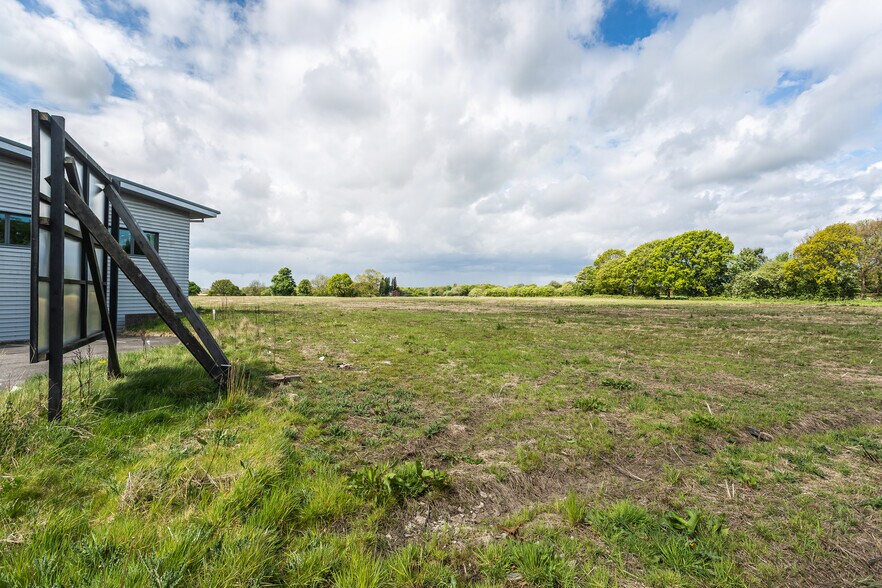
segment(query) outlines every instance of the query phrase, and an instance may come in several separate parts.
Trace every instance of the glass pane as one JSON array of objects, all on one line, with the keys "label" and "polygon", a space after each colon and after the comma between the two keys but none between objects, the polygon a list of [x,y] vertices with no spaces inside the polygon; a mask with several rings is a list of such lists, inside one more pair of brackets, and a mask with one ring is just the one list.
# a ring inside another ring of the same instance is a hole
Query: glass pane
[{"label": "glass pane", "polygon": [[67,344],[80,338],[80,306],[82,286],[77,284],[64,284],[64,314],[63,335],[64,343]]},{"label": "glass pane", "polygon": [[64,277],[67,279],[74,279],[78,280],[82,279],[82,246],[81,241],[70,237],[65,237],[64,248]]},{"label": "glass pane", "polygon": [[0,213],[0,244],[6,244],[6,215]]},{"label": "glass pane", "polygon": [[[145,236],[147,240],[155,250],[158,250],[158,234],[155,232],[145,232]],[[133,242],[134,250],[134,255],[144,255],[143,250],[138,246],[137,242]]]},{"label": "glass pane", "polygon": [[48,277],[49,273],[49,251],[51,235],[49,230],[41,228],[39,231],[39,236],[38,253],[39,257],[38,262],[38,274],[42,277]]},{"label": "glass pane", "polygon": [[49,324],[48,318],[49,310],[49,305],[48,301],[49,293],[49,286],[47,282],[38,282],[38,318],[37,341],[38,351],[42,352],[48,350]]},{"label": "glass pane", "polygon": [[88,298],[87,317],[87,331],[89,335],[102,330],[100,309],[94,287],[89,286],[88,289],[89,294]]},{"label": "glass pane", "polygon": [[[104,269],[104,253],[101,248],[96,246],[95,249],[95,253],[98,269],[99,277],[103,277]],[[87,279],[91,282],[93,279],[90,267],[87,262],[86,268],[87,272]]]},{"label": "glass pane", "polygon": [[31,229],[30,216],[22,215],[9,215],[9,221],[10,231],[9,243],[15,245],[30,245],[30,231]]},{"label": "glass pane", "polygon": [[40,201],[40,208],[40,214],[39,212],[40,217],[48,220],[50,217],[50,206],[48,203]]},{"label": "glass pane", "polygon": [[[101,221],[101,222],[106,224],[104,207],[105,207],[104,185],[95,183],[90,185],[89,192],[89,205],[91,209]],[[95,181],[94,176],[91,180]]]},{"label": "glass pane", "polygon": [[40,129],[40,171],[40,192],[47,196],[51,196],[50,186],[46,179],[51,173],[51,151],[50,153],[51,142],[50,135],[45,131]]},{"label": "glass pane", "polygon": [[65,225],[81,233],[81,226],[78,220],[71,214],[65,213]]},{"label": "glass pane", "polygon": [[130,232],[126,229],[119,229],[119,242],[121,246],[127,253],[131,253],[131,236]]},{"label": "glass pane", "polygon": [[[75,166],[77,171],[77,177],[80,183],[84,182],[83,181],[84,175],[84,167],[82,162],[78,158],[74,157],[72,153],[66,151],[66,156],[74,159]],[[79,185],[74,187],[79,191]],[[67,175],[65,172],[65,176],[67,179]]]}]

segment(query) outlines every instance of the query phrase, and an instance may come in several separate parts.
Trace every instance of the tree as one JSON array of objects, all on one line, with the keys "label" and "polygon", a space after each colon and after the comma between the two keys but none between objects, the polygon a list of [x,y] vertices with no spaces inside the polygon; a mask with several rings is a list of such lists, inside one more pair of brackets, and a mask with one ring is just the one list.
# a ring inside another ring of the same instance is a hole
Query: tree
[{"label": "tree", "polygon": [[328,289],[328,285],[329,279],[326,275],[318,274],[311,280],[312,290],[314,296],[325,296],[329,295]]},{"label": "tree", "polygon": [[799,294],[832,298],[852,298],[858,289],[858,253],[863,243],[854,226],[847,223],[837,223],[829,226],[812,234],[794,249],[793,257],[784,264],[784,276],[794,283]]},{"label": "tree", "polygon": [[882,218],[873,220],[863,220],[854,224],[858,237],[862,240],[862,245],[857,253],[857,275],[862,297],[871,292],[877,295],[882,294]]},{"label": "tree", "polygon": [[596,270],[594,274],[594,285],[595,293],[611,295],[622,295],[626,293],[627,285],[625,274],[625,257],[618,256],[603,262]]},{"label": "tree", "polygon": [[260,280],[253,280],[249,285],[242,288],[241,290],[243,295],[248,296],[258,296],[262,294],[266,287]]},{"label": "tree", "polygon": [[594,293],[595,287],[595,275],[596,269],[594,265],[588,265],[583,268],[576,274],[574,291],[579,295],[590,295]]},{"label": "tree", "polygon": [[599,268],[606,263],[613,260],[623,258],[626,256],[626,252],[621,249],[608,249],[599,255],[594,261],[594,267]]},{"label": "tree", "polygon": [[327,285],[328,293],[332,296],[344,297],[353,295],[353,282],[348,273],[340,273],[334,275],[328,280]]},{"label": "tree", "polygon": [[273,296],[295,296],[297,293],[297,285],[292,275],[292,271],[287,267],[283,267],[272,277],[270,286]]},{"label": "tree", "polygon": [[366,269],[363,273],[358,275],[353,285],[353,289],[356,295],[361,296],[376,296],[380,294],[383,276],[379,271],[372,269]]},{"label": "tree", "polygon": [[768,257],[764,253],[764,248],[742,248],[737,255],[733,258],[729,268],[729,279],[725,289],[727,294],[733,296],[744,296],[744,294],[737,294],[736,291],[744,291],[749,280],[747,277],[742,277],[757,271],[761,266],[769,261]]},{"label": "tree", "polygon": [[742,248],[736,256],[732,260],[730,267],[730,272],[733,277],[742,273],[755,271],[770,259],[764,253],[764,248]]},{"label": "tree", "polygon": [[229,279],[221,279],[213,282],[209,290],[208,295],[213,296],[241,296],[242,294],[241,290]]},{"label": "tree", "polygon": [[297,294],[301,296],[312,296],[312,286],[311,282],[307,279],[302,279],[297,287]]},{"label": "tree", "polygon": [[188,288],[188,296],[195,296],[201,293],[201,287],[193,281],[189,281]]},{"label": "tree", "polygon": [[627,293],[634,295],[639,294],[645,296],[658,296],[667,264],[662,255],[662,248],[666,241],[656,240],[642,244],[630,252],[624,259],[623,272],[627,287]]},{"label": "tree", "polygon": [[720,294],[726,282],[729,264],[733,256],[734,246],[729,238],[709,230],[700,230],[687,232],[663,241],[654,252],[655,268],[661,280],[661,285],[669,295],[676,293],[692,296],[705,296]]},{"label": "tree", "polygon": [[785,261],[774,259],[768,261],[753,271],[739,273],[726,285],[727,293],[731,296],[747,298],[753,297],[770,298],[785,296],[789,293],[788,284],[783,271]]}]

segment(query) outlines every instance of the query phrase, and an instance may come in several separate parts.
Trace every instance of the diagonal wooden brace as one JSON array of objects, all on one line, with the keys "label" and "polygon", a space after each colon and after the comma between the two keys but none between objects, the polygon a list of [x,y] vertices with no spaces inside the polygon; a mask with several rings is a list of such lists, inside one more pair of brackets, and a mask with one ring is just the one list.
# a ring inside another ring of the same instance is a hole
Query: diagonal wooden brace
[{"label": "diagonal wooden brace", "polygon": [[[226,386],[230,367],[228,363],[221,364],[215,361],[198,340],[184,325],[173,310],[139,268],[123,249],[70,183],[65,181],[65,202],[73,215],[78,219],[82,226],[106,252],[151,306],[212,378],[221,386]],[[126,224],[134,235],[134,228],[138,226],[133,222]],[[217,346],[213,338],[210,340]]]}]

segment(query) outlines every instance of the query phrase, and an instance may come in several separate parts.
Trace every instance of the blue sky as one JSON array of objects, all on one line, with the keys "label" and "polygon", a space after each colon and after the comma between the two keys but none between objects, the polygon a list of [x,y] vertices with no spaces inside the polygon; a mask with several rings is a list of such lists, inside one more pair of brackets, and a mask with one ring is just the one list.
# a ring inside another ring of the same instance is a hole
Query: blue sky
[{"label": "blue sky", "polygon": [[640,0],[612,0],[604,8],[604,12],[598,24],[601,41],[612,46],[630,46],[644,38],[649,37],[659,26],[663,21],[672,19],[673,15],[649,4]]},{"label": "blue sky", "polygon": [[258,2],[135,0],[25,0],[0,3],[0,135],[28,143],[30,107],[37,106],[66,116],[69,130],[109,171],[222,210],[220,218],[192,227],[192,277],[202,284],[226,276],[239,283],[267,279],[282,265],[293,268],[297,278],[375,268],[410,286],[452,282],[542,283],[567,280],[605,248],[626,248],[687,230],[709,228],[731,236],[737,247],[765,247],[771,254],[791,248],[810,231],[834,222],[882,216],[882,4],[873,0],[560,0],[402,2],[398,0],[262,0]]}]

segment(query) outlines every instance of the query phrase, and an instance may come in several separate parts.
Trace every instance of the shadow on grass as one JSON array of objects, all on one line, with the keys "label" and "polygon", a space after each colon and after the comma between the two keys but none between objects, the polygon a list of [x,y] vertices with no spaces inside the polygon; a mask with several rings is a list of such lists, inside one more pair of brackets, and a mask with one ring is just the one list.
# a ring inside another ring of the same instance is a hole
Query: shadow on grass
[{"label": "shadow on grass", "polygon": [[106,394],[96,404],[96,408],[109,412],[130,413],[167,407],[187,408],[216,401],[224,392],[194,360],[192,365],[184,365],[164,367],[150,366],[134,366],[124,367],[124,377],[114,382]]}]

